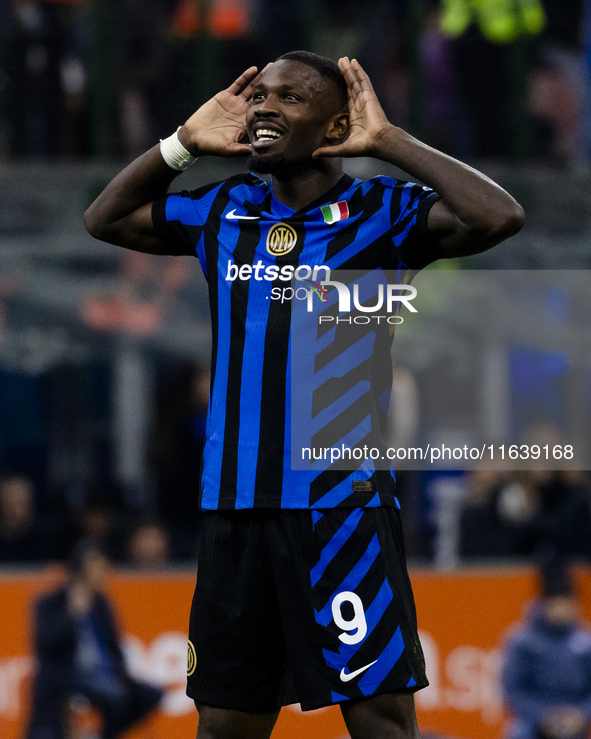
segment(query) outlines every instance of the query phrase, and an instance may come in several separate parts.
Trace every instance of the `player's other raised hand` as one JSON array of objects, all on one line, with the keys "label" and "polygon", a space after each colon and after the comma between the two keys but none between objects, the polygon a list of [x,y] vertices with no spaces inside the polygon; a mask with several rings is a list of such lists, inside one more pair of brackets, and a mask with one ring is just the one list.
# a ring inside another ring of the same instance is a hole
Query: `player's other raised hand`
[{"label": "player's other raised hand", "polygon": [[226,89],[218,93],[198,109],[186,122],[178,132],[179,140],[188,151],[195,156],[206,154],[222,156],[233,156],[251,154],[250,144],[238,143],[246,131],[245,118],[252,92],[253,81],[258,77],[258,68],[252,65]]},{"label": "player's other raised hand", "polygon": [[349,136],[343,143],[333,146],[321,147],[314,152],[314,157],[324,156],[343,157],[368,156],[379,156],[380,150],[380,141],[386,131],[392,128],[379,102],[368,76],[356,59],[350,60],[347,56],[339,59],[338,64],[347,84],[348,92],[349,120]]}]

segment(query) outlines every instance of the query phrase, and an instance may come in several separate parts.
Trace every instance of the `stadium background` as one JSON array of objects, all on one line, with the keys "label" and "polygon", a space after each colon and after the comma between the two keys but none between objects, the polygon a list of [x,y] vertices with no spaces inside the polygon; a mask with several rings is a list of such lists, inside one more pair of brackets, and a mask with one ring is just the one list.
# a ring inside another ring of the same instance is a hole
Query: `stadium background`
[{"label": "stadium background", "polygon": [[[0,598],[3,628],[0,643],[0,735],[17,738],[27,710],[30,649],[27,618],[33,596],[59,577],[58,564],[78,537],[91,534],[105,543],[117,568],[110,583],[137,666],[169,688],[166,704],[181,710],[182,649],[199,521],[192,504],[204,427],[209,346],[207,303],[198,265],[190,260],[146,257],[93,241],[82,229],[84,208],[125,162],[176,128],[200,102],[230,82],[246,65],[261,64],[292,48],[307,48],[332,56],[357,56],[369,73],[391,119],[429,143],[475,165],[505,186],[525,207],[528,224],[518,236],[487,254],[447,266],[456,269],[588,270],[591,259],[591,169],[591,3],[580,0],[542,0],[541,4],[482,0],[489,13],[470,16],[468,1],[387,0],[296,0],[290,3],[250,0],[0,0],[0,476],[19,481],[9,501],[0,494]],[[401,478],[401,495],[419,618],[436,687],[417,701],[424,733],[467,739],[499,736],[502,722],[496,665],[504,631],[517,620],[535,590],[532,566],[535,551],[547,540],[580,563],[585,613],[591,619],[588,565],[591,555],[591,502],[588,473],[573,473],[549,482],[531,474],[406,472]],[[491,362],[506,368],[507,424],[525,425],[522,405],[512,402],[524,386],[537,388],[532,403],[542,405],[548,386],[572,395],[568,349],[559,355],[525,344],[499,347]],[[408,420],[421,418],[412,374],[421,371],[429,384],[444,363],[460,383],[487,371],[470,367],[451,333],[412,366],[397,364]],[[241,162],[204,160],[181,176],[187,186],[221,178],[241,168]],[[326,713],[303,718],[291,712],[282,721],[310,721],[309,736],[343,736]],[[194,716],[177,718],[162,713],[137,736],[162,737],[175,720],[195,724]],[[574,403],[588,415],[591,393],[588,349],[586,363]],[[347,171],[361,177],[393,171],[374,161],[347,162]],[[559,292],[547,295],[555,314],[573,312]],[[581,327],[565,323],[563,332],[581,343]],[[136,606],[149,600],[153,617],[139,617]],[[294,723],[284,736],[301,736],[303,724]],[[158,602],[174,602],[173,616],[157,608]],[[559,429],[563,410],[549,409]],[[589,313],[578,316],[584,329]]]}]

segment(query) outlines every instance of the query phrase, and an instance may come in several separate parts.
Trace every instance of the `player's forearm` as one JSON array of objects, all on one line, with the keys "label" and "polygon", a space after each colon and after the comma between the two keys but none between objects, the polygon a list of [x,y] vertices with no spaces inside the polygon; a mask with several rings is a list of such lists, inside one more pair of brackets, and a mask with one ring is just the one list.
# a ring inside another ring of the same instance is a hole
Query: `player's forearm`
[{"label": "player's forearm", "polygon": [[473,168],[419,141],[395,126],[390,126],[378,140],[373,155],[383,160],[391,162],[437,191],[448,208],[458,218],[466,232],[485,242],[497,243],[519,231],[523,224],[523,210],[513,197],[491,179]]},{"label": "player's forearm", "polygon": [[131,163],[112,180],[86,211],[84,218],[85,227],[90,234],[100,239],[111,241],[110,234],[116,228],[116,224],[139,208],[166,194],[172,181],[180,172],[169,167],[163,159],[159,145],[156,145]]}]

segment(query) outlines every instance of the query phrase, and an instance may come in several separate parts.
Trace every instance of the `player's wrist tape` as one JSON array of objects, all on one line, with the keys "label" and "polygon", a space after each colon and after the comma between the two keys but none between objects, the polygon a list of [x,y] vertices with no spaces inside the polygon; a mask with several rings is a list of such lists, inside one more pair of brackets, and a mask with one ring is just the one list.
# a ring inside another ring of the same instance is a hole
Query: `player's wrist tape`
[{"label": "player's wrist tape", "polygon": [[191,155],[189,151],[180,143],[178,136],[178,131],[181,127],[166,139],[160,139],[160,147],[161,153],[167,165],[173,169],[178,171],[182,171],[188,167],[196,161],[198,157]]}]

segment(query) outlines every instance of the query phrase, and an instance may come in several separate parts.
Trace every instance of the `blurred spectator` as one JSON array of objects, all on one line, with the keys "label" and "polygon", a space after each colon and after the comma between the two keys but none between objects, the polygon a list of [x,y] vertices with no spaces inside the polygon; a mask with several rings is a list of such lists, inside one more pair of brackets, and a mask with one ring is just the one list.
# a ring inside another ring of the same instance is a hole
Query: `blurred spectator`
[{"label": "blurred spectator", "polygon": [[[159,115],[162,136],[166,131],[173,130],[203,102],[242,73],[245,59],[249,59],[249,63],[262,67],[268,59],[261,50],[263,39],[282,44],[288,35],[290,25],[300,23],[301,14],[295,2],[288,6],[268,0],[170,0],[171,12],[167,35],[167,60],[164,78],[164,106],[160,100]],[[277,33],[274,27],[274,18],[279,15],[288,20]],[[174,85],[167,84],[170,79],[176,80]],[[256,10],[258,14],[255,21],[252,13]]]},{"label": "blurred spectator", "polygon": [[152,466],[157,480],[159,504],[159,513],[172,532],[173,542],[172,546],[174,558],[193,558],[195,550],[195,535],[198,525],[197,495],[200,483],[201,459],[205,438],[210,378],[209,370],[192,363],[172,366],[170,375],[163,384],[157,403],[157,414],[152,443]]},{"label": "blurred spectator", "polygon": [[439,21],[439,14],[436,8],[431,8],[426,15],[420,46],[421,60],[424,73],[424,85],[422,107],[425,131],[429,144],[446,152],[455,151],[460,155],[471,154],[463,145],[465,134],[460,124],[460,117],[457,110],[458,104],[457,80],[454,74],[448,41],[442,34]]},{"label": "blurred spectator", "polygon": [[589,44],[589,10],[585,26],[584,0],[426,0],[422,2],[379,0],[295,0],[289,4],[266,0],[128,0],[0,0],[0,78],[5,79],[0,132],[4,135],[9,153],[15,156],[122,156],[129,158],[182,122],[200,103],[241,73],[245,58],[259,66],[293,48],[311,48],[335,58],[345,54],[358,56],[370,75],[388,116],[401,125],[422,126],[433,144],[471,157],[495,157],[528,153],[533,137],[533,154],[556,163],[576,164],[590,157],[591,82],[585,52]]},{"label": "blurred spectator", "polygon": [[73,511],[73,520],[70,533],[70,543],[83,539],[91,541],[104,550],[111,559],[120,560],[124,555],[124,548],[126,517],[124,513],[118,489],[112,488],[91,488],[86,491],[82,505]]},{"label": "blurred spectator", "polygon": [[564,558],[591,559],[591,498],[588,486],[585,482],[565,472],[540,470],[525,470],[506,475],[496,472],[470,472],[468,492],[461,518],[460,550],[463,557],[520,556],[531,554],[542,545],[550,545]]},{"label": "blurred spectator", "polygon": [[164,74],[168,58],[166,33],[169,26],[174,5],[173,0],[120,0],[107,2],[103,0],[105,7],[103,35],[101,40],[104,54],[110,54],[111,58],[108,63],[112,72],[113,87],[111,104],[114,108],[107,123],[115,123],[113,130],[113,142],[106,142],[110,152],[130,158],[140,154],[169,129],[163,126],[163,99],[167,92],[167,80]]},{"label": "blurred spectator", "polygon": [[156,521],[146,521],[137,525],[131,534],[128,545],[128,560],[131,565],[143,568],[156,568],[164,566],[170,562],[170,539],[169,534],[165,527]]},{"label": "blurred spectator", "polygon": [[546,158],[552,163],[563,166],[580,164],[587,155],[585,138],[589,124],[586,102],[591,84],[584,54],[583,40],[585,0],[543,0],[547,22],[538,50],[530,83],[529,98],[530,109],[537,121],[534,155]]},{"label": "blurred spectator", "polygon": [[542,593],[533,605],[526,624],[516,628],[510,637],[505,649],[502,682],[505,700],[513,715],[507,734],[508,739],[586,739],[591,723],[591,632],[587,626],[579,622],[578,604],[569,575],[558,559],[545,564]]},{"label": "blurred spectator", "polygon": [[539,508],[532,522],[532,549],[543,544],[551,544],[559,554],[567,558],[591,559],[591,498],[588,485],[579,481],[572,481],[568,473],[562,472],[551,472],[536,485],[539,498]]},{"label": "blurred spectator", "polygon": [[159,689],[132,679],[127,672],[112,611],[102,590],[108,567],[108,559],[96,544],[81,541],[74,550],[69,566],[69,577],[66,586],[41,598],[35,605],[35,644],[38,660],[38,668],[33,687],[33,708],[27,735],[28,739],[65,739],[67,735],[67,707],[71,696],[84,695],[102,715],[103,725],[101,736],[107,739],[114,739],[153,710],[160,700],[162,693]]},{"label": "blurred spectator", "polygon": [[524,487],[516,480],[508,482],[506,472],[478,470],[469,473],[466,499],[460,522],[460,554],[464,557],[481,557],[514,556],[523,554],[526,547],[527,523],[533,516],[537,502],[535,491]]},{"label": "blurred spectator", "polygon": [[69,106],[71,118],[73,100],[78,99],[83,89],[85,80],[80,57],[74,54],[74,39],[73,30],[77,15],[84,9],[82,0],[63,2],[27,0],[15,0],[12,4],[11,35],[8,58],[9,141],[11,153],[15,155],[54,156],[65,153],[71,145],[73,137],[66,138],[66,132],[72,133],[67,122]]},{"label": "blurred spectator", "polygon": [[[342,53],[348,56],[357,56],[370,77],[387,117],[397,125],[406,128],[411,125],[410,116],[410,71],[412,52],[412,43],[417,34],[411,32],[409,18],[410,2],[394,3],[382,0],[375,0],[370,3],[350,3],[348,10],[355,5],[355,11],[344,15],[334,0],[329,4],[333,11],[329,19],[330,23],[342,13],[342,26],[351,18],[352,33]],[[359,48],[357,54],[352,42],[355,38]]]},{"label": "blurred spectator", "polygon": [[471,141],[472,157],[496,158],[525,153],[519,143],[523,132],[516,129],[525,126],[524,101],[528,68],[524,44],[528,37],[537,37],[545,26],[545,14],[540,0],[516,0],[512,2],[500,2],[496,0],[483,0],[476,4],[469,0],[441,0],[442,12],[441,26],[444,33],[450,40],[451,59],[458,84],[459,97]]},{"label": "blurred spectator", "polygon": [[32,484],[26,477],[14,476],[3,479],[0,483],[0,562],[19,563],[37,561],[42,555],[40,544],[40,537],[36,517],[34,493]]}]

